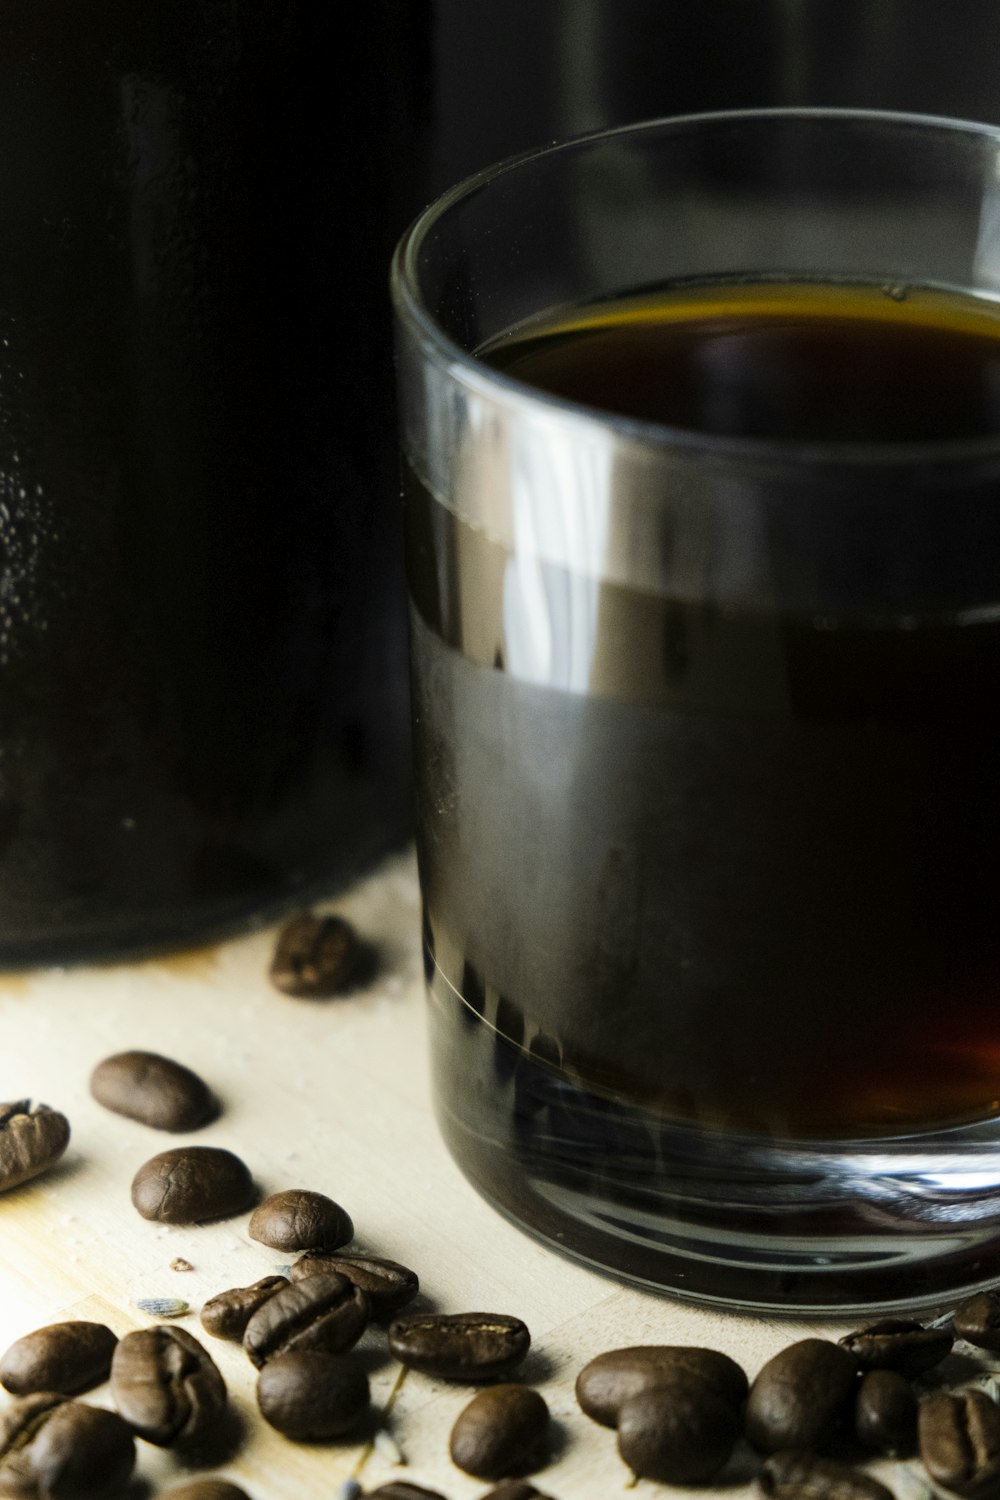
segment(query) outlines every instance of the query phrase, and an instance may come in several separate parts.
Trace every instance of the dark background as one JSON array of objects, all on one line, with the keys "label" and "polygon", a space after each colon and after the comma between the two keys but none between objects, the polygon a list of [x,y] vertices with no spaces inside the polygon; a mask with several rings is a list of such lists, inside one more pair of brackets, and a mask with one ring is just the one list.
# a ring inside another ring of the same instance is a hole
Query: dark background
[{"label": "dark background", "polygon": [[490,161],[555,138],[662,114],[729,108],[797,105],[883,108],[1000,121],[1000,7],[992,0],[477,0],[434,0],[430,21],[431,50],[429,184],[434,192]]}]

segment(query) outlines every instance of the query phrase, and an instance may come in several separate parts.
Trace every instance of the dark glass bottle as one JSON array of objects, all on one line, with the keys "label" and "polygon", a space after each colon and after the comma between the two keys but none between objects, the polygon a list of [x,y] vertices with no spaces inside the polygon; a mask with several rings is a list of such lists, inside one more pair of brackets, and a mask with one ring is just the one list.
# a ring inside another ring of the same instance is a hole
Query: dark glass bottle
[{"label": "dark glass bottle", "polygon": [[405,629],[399,548],[386,267],[393,242],[419,199],[415,146],[425,32],[416,5],[377,0],[355,18],[314,0],[2,0],[0,7],[0,962],[49,961],[188,941],[343,881],[407,834],[409,820]]}]

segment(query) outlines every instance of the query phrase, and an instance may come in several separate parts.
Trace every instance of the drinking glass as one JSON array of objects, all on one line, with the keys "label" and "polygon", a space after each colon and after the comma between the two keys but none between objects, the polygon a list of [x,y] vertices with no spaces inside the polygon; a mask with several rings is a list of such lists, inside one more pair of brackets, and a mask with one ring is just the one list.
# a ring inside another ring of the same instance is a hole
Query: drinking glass
[{"label": "drinking glass", "polygon": [[996,299],[1000,288],[1000,131],[971,124],[881,113],[776,110],[673,118],[598,134],[511,160],[466,181],[426,211],[401,242],[394,265],[416,752],[418,839],[435,1100],[443,1135],[460,1168],[498,1209],[555,1247],[588,1263],[695,1300],[791,1310],[921,1306],[996,1278],[1000,1245],[1000,765],[996,684],[1000,667],[1000,435],[807,440],[772,434],[734,436],[616,414],[534,388],[480,355],[541,316],[658,288],[730,283],[860,286],[901,304],[919,287]]}]

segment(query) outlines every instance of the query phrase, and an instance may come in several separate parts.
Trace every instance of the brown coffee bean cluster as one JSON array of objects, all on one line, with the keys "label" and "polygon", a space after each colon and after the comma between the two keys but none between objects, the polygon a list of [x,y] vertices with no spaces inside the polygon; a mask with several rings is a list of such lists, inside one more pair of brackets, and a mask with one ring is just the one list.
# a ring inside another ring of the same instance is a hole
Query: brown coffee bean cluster
[{"label": "brown coffee bean cluster", "polygon": [[[372,1324],[383,1324],[383,1351],[420,1375],[479,1388],[456,1417],[448,1452],[456,1468],[491,1485],[478,1500],[553,1500],[532,1479],[549,1458],[550,1414],[542,1394],[517,1379],[532,1342],[525,1322],[508,1312],[406,1312],[419,1290],[418,1274],[392,1259],[349,1251],[354,1222],[341,1204],[311,1188],[283,1188],[260,1201],[248,1166],[229,1150],[187,1144],[155,1156],[138,1169],[132,1187],[133,1204],[144,1217],[168,1224],[195,1224],[251,1211],[248,1235],[266,1247],[300,1256],[285,1272],[216,1293],[200,1310],[205,1334],[240,1343],[257,1373],[257,1403],[262,1418],[292,1442],[341,1442],[372,1433],[368,1375],[355,1347]],[[920,1458],[931,1482],[963,1500],[1000,1497],[1000,1407],[975,1385],[949,1387],[937,1370],[957,1339],[1000,1353],[1000,1289],[976,1294],[955,1310],[951,1328],[900,1317],[872,1323],[836,1341],[817,1337],[795,1340],[765,1363],[751,1384],[737,1362],[717,1349],[670,1345],[634,1345],[601,1353],[580,1370],[575,1389],[583,1413],[616,1433],[619,1455],[636,1477],[674,1486],[695,1486],[723,1478],[739,1445],[757,1454],[757,1487],[766,1500],[894,1500],[888,1488],[861,1466],[868,1457]],[[119,1338],[101,1322],[69,1321],[28,1332],[0,1356],[0,1381],[14,1398],[0,1416],[0,1492],[53,1500],[111,1500],[127,1487],[136,1460],[135,1438],[176,1450],[185,1462],[214,1464],[229,1415],[226,1385],[207,1348],[183,1328],[162,1323]],[[148,1127],[169,1131],[197,1130],[219,1112],[213,1092],[191,1069],[155,1053],[130,1050],[103,1060],[91,1075],[91,1092],[106,1108]],[[286,992],[316,997],[341,992],[356,982],[364,946],[345,922],[303,914],[280,937],[271,978]],[[24,1100],[0,1106],[0,1193],[46,1171],[67,1147],[70,1125],[58,1111]],[[409,1478],[394,1478],[363,1494],[352,1480],[341,1488],[362,1500],[448,1500]],[[176,1500],[249,1500],[239,1485],[205,1475],[167,1491]],[[107,1380],[115,1411],[72,1399]],[[165,1317],[163,1298],[141,1302]]]},{"label": "brown coffee bean cluster", "polygon": [[[664,1346],[637,1346],[600,1354],[581,1370],[575,1387],[581,1409],[594,1420],[617,1429],[619,1454],[637,1476],[677,1485],[700,1484],[720,1474],[741,1438],[764,1459],[757,1476],[760,1493],[775,1500],[893,1500],[885,1485],[856,1465],[873,1455],[901,1458],[919,1454],[930,1481],[965,1500],[986,1500],[1000,1494],[1000,1405],[977,1386],[945,1387],[936,1375],[924,1379],[952,1351],[954,1336],[950,1327],[897,1317],[868,1325],[835,1342],[818,1337],[794,1341],[766,1362],[750,1385],[740,1367],[716,1350]],[[953,1315],[955,1333],[982,1348],[995,1349],[1000,1321],[1000,1291],[970,1297]]]},{"label": "brown coffee bean cluster", "polygon": [[672,1484],[697,1484],[707,1482],[725,1466],[742,1431],[742,1410],[749,1383],[741,1367],[722,1353],[710,1349],[663,1346],[633,1346],[600,1354],[581,1370],[575,1386],[580,1408],[596,1421],[617,1428],[619,1454],[636,1475]]}]

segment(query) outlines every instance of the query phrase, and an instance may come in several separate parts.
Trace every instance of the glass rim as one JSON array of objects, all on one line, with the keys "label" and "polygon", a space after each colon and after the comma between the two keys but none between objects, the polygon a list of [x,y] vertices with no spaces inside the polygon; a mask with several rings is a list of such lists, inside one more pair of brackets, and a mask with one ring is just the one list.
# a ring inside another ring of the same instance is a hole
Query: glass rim
[{"label": "glass rim", "polygon": [[[452,209],[500,178],[539,161],[570,154],[618,139],[658,134],[677,136],[717,124],[772,123],[806,120],[832,125],[864,124],[952,136],[959,134],[993,141],[1000,150],[1000,124],[925,113],[853,108],[785,106],[698,112],[672,116],[659,116],[578,135],[510,155],[464,177],[423,209],[400,236],[390,263],[390,292],[397,316],[426,354],[483,397],[501,395],[512,405],[545,411],[624,440],[725,461],[767,465],[796,463],[831,468],[885,467],[908,468],[1000,460],[1000,437],[843,442],[728,436],[622,415],[546,392],[493,367],[466,350],[443,329],[422,299],[417,261],[429,233]],[[976,295],[968,288],[921,282],[930,289]],[[980,298],[1000,306],[1000,290],[993,296]]]}]

